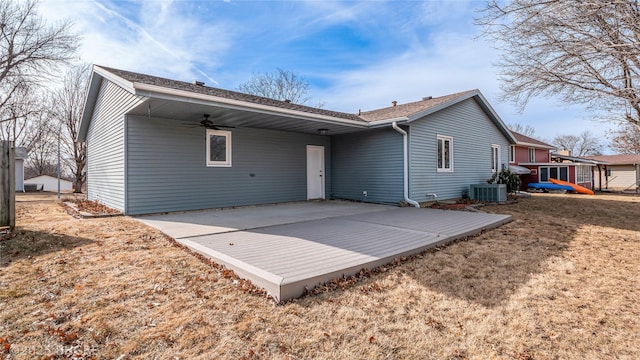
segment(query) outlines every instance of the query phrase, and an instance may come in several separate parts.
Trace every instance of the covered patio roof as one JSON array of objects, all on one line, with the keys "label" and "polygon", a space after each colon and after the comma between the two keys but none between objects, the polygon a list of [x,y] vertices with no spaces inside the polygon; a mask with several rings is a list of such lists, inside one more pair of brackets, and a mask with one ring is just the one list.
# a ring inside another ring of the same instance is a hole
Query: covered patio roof
[{"label": "covered patio roof", "polygon": [[141,98],[136,105],[126,111],[127,115],[145,116],[150,119],[161,118],[197,124],[208,114],[211,121],[217,125],[226,126],[260,128],[314,134],[335,135],[375,128],[390,127],[393,122],[400,124],[411,122],[465,100],[473,98],[511,142],[515,143],[515,139],[503,122],[478,90],[472,90],[439,97],[427,97],[414,103],[401,104],[375,110],[355,113],[347,113],[312,107],[293,103],[286,99],[278,100],[228,90],[205,86],[199,82],[190,83],[94,65],[79,131],[78,141],[84,141],[103,80],[110,81],[130,93]]}]

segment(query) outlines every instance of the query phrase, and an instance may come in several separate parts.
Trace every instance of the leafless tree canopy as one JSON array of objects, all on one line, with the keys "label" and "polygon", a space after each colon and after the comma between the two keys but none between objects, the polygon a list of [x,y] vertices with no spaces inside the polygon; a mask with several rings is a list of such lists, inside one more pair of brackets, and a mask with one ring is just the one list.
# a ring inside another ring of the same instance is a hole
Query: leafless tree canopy
[{"label": "leafless tree canopy", "polygon": [[527,136],[532,137],[535,135],[535,128],[529,125],[524,125],[520,123],[511,123],[513,124],[508,124],[508,128],[511,130],[523,135]]},{"label": "leafless tree canopy", "polygon": [[77,64],[69,68],[65,75],[62,87],[53,92],[52,117],[58,121],[61,133],[61,141],[62,151],[65,155],[65,166],[69,168],[75,182],[75,191],[80,193],[84,184],[86,176],[86,144],[74,141],[78,135],[80,120],[82,116],[84,99],[87,88],[90,69],[89,64]]},{"label": "leafless tree canopy", "polygon": [[501,70],[501,81],[504,98],[512,100],[523,108],[532,96],[558,96],[567,103],[587,104],[594,111],[606,110],[609,116],[613,115],[633,123],[640,123],[640,94],[638,88],[640,68],[640,4],[633,0],[513,0],[507,2],[492,0],[487,5],[476,22],[484,28],[486,34],[502,52],[498,65]]},{"label": "leafless tree canopy", "polygon": [[611,142],[609,148],[615,152],[621,154],[635,154],[640,155],[640,127],[634,124],[625,123],[627,124],[622,124],[619,128],[610,132]]},{"label": "leafless tree canopy", "polygon": [[597,137],[588,131],[584,131],[579,135],[560,135],[555,137],[552,144],[561,150],[569,150],[572,156],[581,156],[602,155],[602,145]]},{"label": "leafless tree canopy", "polygon": [[25,178],[41,175],[57,176],[56,150],[57,138],[57,130],[45,111],[42,111],[30,118],[29,125],[29,132],[30,142],[28,147],[28,157],[25,162]]},{"label": "leafless tree canopy", "polygon": [[278,68],[276,72],[261,74],[254,74],[250,80],[238,86],[238,91],[249,94],[251,94],[278,100],[289,100],[293,103],[300,104],[305,104],[311,99],[306,96],[310,84],[301,76],[296,73]]},{"label": "leafless tree canopy", "polygon": [[[47,25],[37,13],[37,1],[31,0],[22,1],[18,0],[2,0],[0,4],[0,108],[4,107],[23,87],[31,87],[40,80],[46,79],[56,72],[57,66],[63,64],[72,59],[77,48],[78,39],[71,31],[71,25],[68,21],[55,25]],[[0,122],[13,119],[0,118]]]}]

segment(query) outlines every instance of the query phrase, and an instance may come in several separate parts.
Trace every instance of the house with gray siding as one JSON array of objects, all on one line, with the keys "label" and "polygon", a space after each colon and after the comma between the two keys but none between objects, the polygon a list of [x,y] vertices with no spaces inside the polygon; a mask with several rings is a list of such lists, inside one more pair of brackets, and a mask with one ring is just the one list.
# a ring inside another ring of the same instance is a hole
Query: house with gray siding
[{"label": "house with gray siding", "polygon": [[472,184],[485,182],[493,173],[507,167],[509,146],[516,140],[479,90],[474,90],[402,104],[394,102],[389,107],[352,114],[316,108],[205,86],[199,82],[189,83],[94,65],[77,140],[87,143],[87,197],[131,215],[322,199],[347,199],[375,203],[398,204],[403,201],[413,205],[423,201],[461,198]]}]

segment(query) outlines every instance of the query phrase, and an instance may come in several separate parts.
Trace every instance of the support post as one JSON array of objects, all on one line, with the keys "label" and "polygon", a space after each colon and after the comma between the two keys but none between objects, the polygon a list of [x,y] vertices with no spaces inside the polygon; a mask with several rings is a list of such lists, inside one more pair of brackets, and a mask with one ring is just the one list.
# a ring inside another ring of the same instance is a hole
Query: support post
[{"label": "support post", "polygon": [[15,226],[15,150],[12,141],[3,140],[1,143],[0,166],[0,227],[9,227],[12,231]]}]

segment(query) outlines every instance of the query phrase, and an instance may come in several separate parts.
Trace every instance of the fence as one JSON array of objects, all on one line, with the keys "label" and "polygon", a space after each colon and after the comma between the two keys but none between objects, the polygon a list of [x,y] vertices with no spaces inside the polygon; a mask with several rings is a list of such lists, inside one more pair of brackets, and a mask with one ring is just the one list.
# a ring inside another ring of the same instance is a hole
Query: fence
[{"label": "fence", "polygon": [[15,226],[15,150],[12,141],[1,140],[0,167],[0,227],[3,228],[9,227],[12,231]]}]

